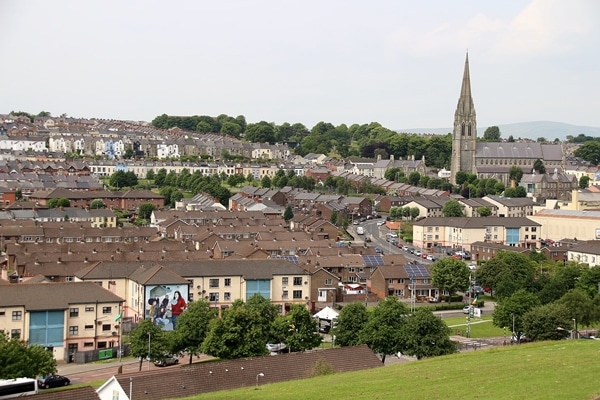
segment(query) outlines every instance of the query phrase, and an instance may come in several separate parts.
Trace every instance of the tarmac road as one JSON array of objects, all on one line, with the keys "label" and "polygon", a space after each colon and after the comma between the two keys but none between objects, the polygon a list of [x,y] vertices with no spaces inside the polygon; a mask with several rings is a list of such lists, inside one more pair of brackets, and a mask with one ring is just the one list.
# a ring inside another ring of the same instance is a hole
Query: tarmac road
[{"label": "tarmac road", "polygon": [[[119,374],[119,367],[122,366],[122,373],[133,373],[140,372],[139,363],[139,359],[127,358],[122,360],[114,359],[110,361],[83,364],[71,363],[63,363],[58,365],[58,374],[66,376],[71,380],[71,384],[77,384],[108,380],[111,376]],[[179,364],[174,366],[160,367],[155,366],[153,363],[149,363],[144,359],[141,371],[156,370],[160,370],[170,368],[176,368],[189,363],[189,356],[179,357]],[[199,357],[193,357],[193,363],[213,358],[210,356],[202,355]]]}]

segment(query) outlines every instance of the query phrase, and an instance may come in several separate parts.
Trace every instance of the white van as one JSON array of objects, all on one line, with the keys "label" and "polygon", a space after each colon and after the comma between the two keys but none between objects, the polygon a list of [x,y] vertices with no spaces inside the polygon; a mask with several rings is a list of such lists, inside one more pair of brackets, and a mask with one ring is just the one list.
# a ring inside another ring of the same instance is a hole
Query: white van
[{"label": "white van", "polygon": [[364,234],[364,228],[361,226],[357,227],[356,230],[357,234],[362,235]]}]

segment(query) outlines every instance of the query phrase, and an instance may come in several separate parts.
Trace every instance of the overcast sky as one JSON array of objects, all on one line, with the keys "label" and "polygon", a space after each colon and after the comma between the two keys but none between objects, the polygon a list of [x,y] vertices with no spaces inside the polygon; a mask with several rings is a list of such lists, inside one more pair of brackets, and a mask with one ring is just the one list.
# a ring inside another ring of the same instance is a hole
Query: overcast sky
[{"label": "overcast sky", "polygon": [[5,0],[0,1],[0,113],[23,110],[32,113],[43,111],[75,117],[92,117],[150,121],[158,115],[245,115],[247,122],[304,123],[309,129],[320,121],[349,125],[377,122],[390,129],[451,127],[459,95],[466,51],[469,55],[472,87],[479,127],[530,121],[555,121],[585,126],[600,126],[600,0],[505,0],[501,1],[455,0],[408,1],[322,0],[157,1],[151,0],[53,1]]}]

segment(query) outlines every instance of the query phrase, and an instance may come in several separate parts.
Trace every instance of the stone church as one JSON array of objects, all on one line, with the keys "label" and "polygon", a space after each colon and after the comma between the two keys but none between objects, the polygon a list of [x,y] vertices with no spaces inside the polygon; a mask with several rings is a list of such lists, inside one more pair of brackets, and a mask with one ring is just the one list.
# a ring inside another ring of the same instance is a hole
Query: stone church
[{"label": "stone church", "polygon": [[537,159],[541,159],[548,173],[563,172],[566,164],[565,152],[560,144],[545,144],[530,142],[487,142],[477,141],[477,127],[475,107],[471,92],[471,87],[468,55],[467,53],[464,69],[460,95],[454,118],[452,145],[451,174],[451,183],[456,184],[456,172],[461,171],[469,173],[474,173],[480,178],[493,178],[509,186],[509,171],[512,166],[517,166],[521,168],[524,174],[530,174]]}]

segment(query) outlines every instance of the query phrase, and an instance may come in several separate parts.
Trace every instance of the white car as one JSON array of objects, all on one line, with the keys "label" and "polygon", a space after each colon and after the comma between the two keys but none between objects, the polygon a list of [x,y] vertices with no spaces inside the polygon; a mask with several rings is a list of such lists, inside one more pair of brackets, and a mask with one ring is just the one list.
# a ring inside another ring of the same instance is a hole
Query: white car
[{"label": "white car", "polygon": [[469,264],[468,266],[469,270],[473,270],[472,271],[477,269],[477,266],[474,264]]},{"label": "white car", "polygon": [[381,226],[385,225],[386,221],[385,220],[381,220],[377,222],[377,226]]}]

